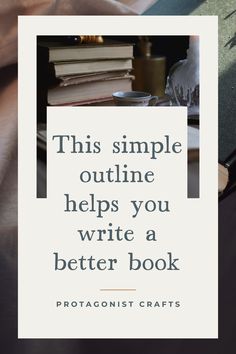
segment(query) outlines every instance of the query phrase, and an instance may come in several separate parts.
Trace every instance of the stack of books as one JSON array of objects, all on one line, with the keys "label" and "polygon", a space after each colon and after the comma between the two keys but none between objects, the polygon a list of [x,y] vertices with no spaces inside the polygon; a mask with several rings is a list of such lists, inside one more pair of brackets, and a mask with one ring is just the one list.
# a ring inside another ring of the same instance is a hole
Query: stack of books
[{"label": "stack of books", "polygon": [[132,44],[105,41],[103,44],[81,44],[62,46],[58,43],[54,42],[47,43],[42,41],[38,48],[38,65],[42,67],[42,63],[48,62],[50,71],[43,70],[51,78],[48,79],[49,85],[47,95],[47,100],[49,105],[86,105],[101,102],[105,102],[112,99],[112,93],[118,91],[132,91],[132,81],[134,78],[130,73],[132,69],[133,48]]}]

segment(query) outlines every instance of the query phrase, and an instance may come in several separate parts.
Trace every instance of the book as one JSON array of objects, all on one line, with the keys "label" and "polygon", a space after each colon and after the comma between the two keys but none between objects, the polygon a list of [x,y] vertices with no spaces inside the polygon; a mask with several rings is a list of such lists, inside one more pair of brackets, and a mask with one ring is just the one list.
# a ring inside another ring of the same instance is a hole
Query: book
[{"label": "book", "polygon": [[234,186],[235,188],[236,184],[236,150],[234,150],[226,160],[225,162],[219,162],[218,167],[218,191],[220,196],[224,195],[231,191]]},{"label": "book", "polygon": [[65,46],[60,42],[40,42],[39,45],[41,50],[47,52],[49,62],[73,61],[82,60],[82,61],[89,60],[119,59],[129,58],[133,58],[133,45],[129,44],[111,41],[105,41],[104,43],[98,44],[83,44],[69,45]]},{"label": "book", "polygon": [[59,105],[77,103],[87,101],[91,101],[105,99],[111,99],[113,92],[118,91],[130,91],[132,88],[132,76],[128,76],[124,78],[117,78],[113,79],[96,81],[91,84],[90,82],[77,85],[71,85],[63,87],[58,86],[48,90],[48,103],[51,105]]},{"label": "book", "polygon": [[89,74],[71,75],[58,77],[59,81],[59,86],[63,87],[66,86],[72,85],[85,83],[89,82],[93,82],[101,80],[113,79],[118,78],[125,78],[130,75],[128,71],[117,71],[119,72],[114,72],[91,73]]},{"label": "book", "polygon": [[75,102],[68,104],[63,104],[62,106],[97,106],[113,106],[113,99],[112,101],[111,96],[107,97],[99,98],[96,98],[83,101]]},{"label": "book", "polygon": [[223,165],[219,163],[218,166],[218,191],[219,193],[223,193],[223,192],[226,188],[228,184],[229,180],[229,172],[227,168]]},{"label": "book", "polygon": [[75,74],[85,74],[103,72],[117,71],[122,70],[132,70],[132,59],[118,59],[116,60],[109,60],[87,61],[82,61],[60,62],[54,62],[55,77],[70,75]]}]

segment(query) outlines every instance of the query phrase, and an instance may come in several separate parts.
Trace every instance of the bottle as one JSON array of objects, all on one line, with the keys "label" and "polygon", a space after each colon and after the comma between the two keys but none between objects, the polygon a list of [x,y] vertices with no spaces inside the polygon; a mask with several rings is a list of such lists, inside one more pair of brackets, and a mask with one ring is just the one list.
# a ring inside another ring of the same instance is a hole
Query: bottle
[{"label": "bottle", "polygon": [[191,116],[195,115],[199,115],[199,36],[190,36],[189,44],[189,48],[187,51],[187,58],[176,63],[170,70],[167,80],[166,88],[165,92],[170,98],[170,104],[180,106],[188,106],[188,115]]},{"label": "bottle", "polygon": [[165,80],[166,58],[163,56],[151,56],[151,48],[152,44],[147,36],[140,36],[138,46],[141,56],[134,59],[133,63],[135,79],[133,83],[133,89],[137,91],[142,91],[147,92],[154,96],[163,97],[165,93]]}]

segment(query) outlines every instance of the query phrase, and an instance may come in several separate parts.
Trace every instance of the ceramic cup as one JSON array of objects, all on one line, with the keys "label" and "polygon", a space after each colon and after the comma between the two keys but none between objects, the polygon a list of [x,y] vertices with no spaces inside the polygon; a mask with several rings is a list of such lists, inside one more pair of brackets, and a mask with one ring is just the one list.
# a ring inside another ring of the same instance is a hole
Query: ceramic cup
[{"label": "ceramic cup", "polygon": [[114,101],[117,106],[153,106],[157,103],[158,97],[156,96],[152,96],[150,93],[137,91],[133,91],[125,92],[119,91],[112,94]]}]

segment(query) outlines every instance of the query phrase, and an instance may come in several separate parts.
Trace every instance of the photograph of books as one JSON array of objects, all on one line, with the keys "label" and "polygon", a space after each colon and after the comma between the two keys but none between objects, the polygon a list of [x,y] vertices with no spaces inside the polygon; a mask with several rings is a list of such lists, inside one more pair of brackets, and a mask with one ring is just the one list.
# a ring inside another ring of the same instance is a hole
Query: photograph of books
[{"label": "photograph of books", "polygon": [[[113,106],[118,103],[111,97],[115,92],[130,93],[142,92],[146,95],[158,97],[154,105],[169,106],[183,105],[188,107],[188,193],[188,197],[199,198],[199,38],[191,36],[62,36],[37,36],[37,106],[38,131],[37,135],[38,149],[38,159],[46,163],[46,132],[46,106]],[[127,100],[121,104],[130,105],[131,101]],[[45,195],[46,191],[38,193],[39,197]]]}]

